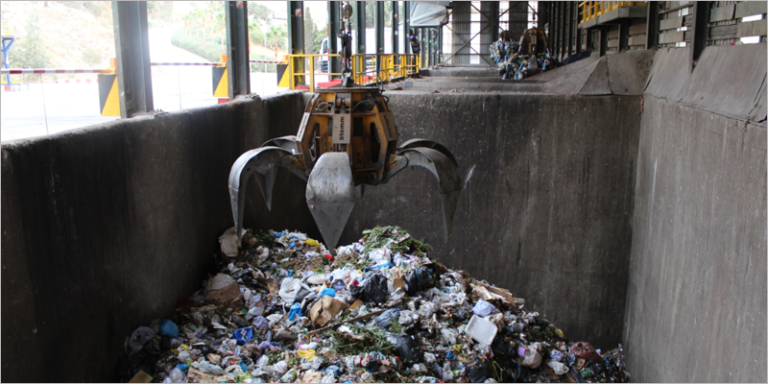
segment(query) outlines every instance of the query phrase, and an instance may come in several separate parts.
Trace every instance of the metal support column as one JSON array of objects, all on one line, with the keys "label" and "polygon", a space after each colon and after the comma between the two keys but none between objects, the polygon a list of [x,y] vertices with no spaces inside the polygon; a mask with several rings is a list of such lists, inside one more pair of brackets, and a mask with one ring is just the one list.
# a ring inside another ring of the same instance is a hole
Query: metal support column
[{"label": "metal support column", "polygon": [[659,1],[651,1],[647,3],[647,15],[646,38],[646,42],[645,49],[652,49],[656,47],[658,39],[659,29]]},{"label": "metal support column", "polygon": [[707,43],[708,27],[710,12],[710,2],[706,1],[696,1],[694,3],[692,12],[693,16],[693,20],[692,24],[693,28],[691,41],[692,45],[690,52],[691,63],[690,67],[691,71],[695,66],[701,54],[705,48]]},{"label": "metal support column", "polygon": [[[287,14],[288,28],[289,50],[289,54],[304,54],[303,5],[303,1],[288,1],[287,6],[288,16]],[[294,73],[304,73],[305,71],[304,59],[293,59],[292,64],[294,69]],[[305,80],[305,76],[297,77],[290,80],[297,83],[292,84],[304,84]]]},{"label": "metal support column", "polygon": [[528,1],[510,1],[509,4],[508,16],[509,24],[509,32],[511,33],[513,41],[518,42],[520,39],[523,33],[527,28],[527,23]]},{"label": "metal support column", "polygon": [[392,44],[392,51],[391,53],[395,54],[399,53],[398,39],[399,33],[399,22],[398,18],[399,14],[398,9],[398,1],[392,1],[392,17],[391,24],[392,40],[391,38]]},{"label": "metal support column", "polygon": [[356,31],[356,35],[355,37],[357,49],[358,54],[366,54],[366,36],[365,32],[366,26],[365,1],[358,1],[355,3]]},{"label": "metal support column", "polygon": [[404,46],[403,52],[407,54],[412,53],[410,46],[409,38],[410,34],[410,1],[404,1],[403,4],[404,15],[403,16],[404,29],[404,33],[402,37],[403,39],[403,48]]},{"label": "metal support column", "polygon": [[[334,54],[339,53],[338,38],[337,36],[340,31],[340,22],[341,18],[340,11],[340,6],[341,2],[337,1],[329,1],[328,22],[328,44],[329,53]],[[329,64],[329,73],[340,73],[340,62],[330,57],[328,58]]]},{"label": "metal support column", "polygon": [[499,34],[499,2],[493,2],[483,1],[480,5],[480,32],[480,55],[483,61],[490,65],[492,65],[488,51],[488,46],[498,40]]},{"label": "metal support column", "polygon": [[148,37],[147,3],[142,1],[114,1],[112,5],[117,66],[120,109],[121,117],[126,118],[149,113],[153,111],[153,99]]},{"label": "metal support column", "polygon": [[[457,65],[468,65],[471,61],[471,51],[469,43],[471,36],[471,3],[464,1],[452,2],[453,6],[452,16],[453,34],[452,64]],[[521,30],[517,36],[518,40],[523,31]]]},{"label": "metal support column", "polygon": [[246,95],[250,93],[249,40],[248,32],[247,5],[247,1],[227,1],[225,4],[226,10],[225,14],[226,18],[227,50],[228,94],[230,100],[234,100],[235,96]]},{"label": "metal support column", "polygon": [[382,58],[381,56],[384,52],[384,26],[385,22],[384,13],[384,1],[377,1],[375,4],[375,32],[376,56],[376,70],[377,76],[380,76],[380,72],[382,67],[381,62]]}]

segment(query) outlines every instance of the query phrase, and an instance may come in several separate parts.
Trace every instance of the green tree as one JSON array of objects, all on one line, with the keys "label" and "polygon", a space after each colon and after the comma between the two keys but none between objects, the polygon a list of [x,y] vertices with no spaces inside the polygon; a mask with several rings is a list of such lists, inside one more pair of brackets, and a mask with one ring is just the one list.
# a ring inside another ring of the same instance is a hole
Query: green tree
[{"label": "green tree", "polygon": [[[327,37],[327,26],[325,26],[321,29],[316,32],[313,43],[312,53],[319,53],[321,48],[322,40]],[[329,47],[330,49],[330,44]]]},{"label": "green tree", "polygon": [[314,54],[319,52],[314,50],[314,44],[315,38],[317,34],[317,29],[311,15],[310,9],[305,7],[304,20],[304,54]]},{"label": "green tree", "polygon": [[254,19],[264,21],[268,21],[270,16],[272,13],[269,8],[264,5],[253,2],[249,2],[247,6],[248,10],[249,19]]},{"label": "green tree", "polygon": [[249,37],[250,43],[260,44],[264,44],[265,35],[262,30],[262,22],[258,20],[249,19],[248,23]]},{"label": "green tree", "polygon": [[287,29],[283,26],[277,26],[273,25],[272,27],[271,25],[266,37],[267,39],[267,44],[273,48],[275,52],[275,58],[277,58],[279,48],[283,47],[283,48],[287,47]]},{"label": "green tree", "polygon": [[147,6],[148,18],[154,20],[159,20],[165,22],[169,22],[173,21],[173,1],[148,1]]},{"label": "green tree", "polygon": [[44,47],[44,41],[40,32],[39,19],[36,14],[32,14],[28,18],[25,25],[26,33],[23,37],[19,39],[9,51],[9,60],[12,67],[29,68],[43,68],[48,66],[50,58]]},{"label": "green tree", "polygon": [[[375,24],[376,5],[377,1],[365,1],[366,24],[366,28],[374,28]],[[391,27],[392,2],[386,1],[384,4],[384,21],[385,27]]]}]

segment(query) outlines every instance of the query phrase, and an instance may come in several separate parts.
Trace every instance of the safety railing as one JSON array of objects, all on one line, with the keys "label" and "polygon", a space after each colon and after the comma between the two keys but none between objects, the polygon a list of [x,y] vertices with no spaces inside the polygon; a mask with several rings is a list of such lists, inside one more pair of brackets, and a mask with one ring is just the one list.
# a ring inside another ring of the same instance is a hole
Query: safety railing
[{"label": "safety railing", "polygon": [[582,17],[581,22],[584,22],[621,7],[640,6],[645,6],[647,2],[619,1],[583,1],[578,4],[582,10]]},{"label": "safety railing", "polygon": [[[415,74],[419,72],[420,65],[419,56],[410,54],[356,54],[351,56],[351,75],[354,82],[361,85],[367,85],[382,82],[388,82]],[[306,89],[313,93],[318,86],[322,88],[340,84],[342,73],[330,72],[334,61],[338,62],[337,68],[342,68],[341,61],[342,57],[338,54],[296,54],[294,55],[287,55],[289,84],[290,90],[301,89]],[[377,71],[376,58],[381,57],[381,69]],[[316,71],[318,65],[324,65],[326,69],[320,72]],[[321,64],[317,64],[318,59]]]},{"label": "safety railing", "polygon": [[[414,74],[419,73],[420,63],[420,59],[418,55],[408,54],[357,54],[352,57],[353,80],[357,83],[363,85],[372,84],[380,82],[388,82]],[[380,71],[376,69],[376,61],[379,57],[381,61]]]}]

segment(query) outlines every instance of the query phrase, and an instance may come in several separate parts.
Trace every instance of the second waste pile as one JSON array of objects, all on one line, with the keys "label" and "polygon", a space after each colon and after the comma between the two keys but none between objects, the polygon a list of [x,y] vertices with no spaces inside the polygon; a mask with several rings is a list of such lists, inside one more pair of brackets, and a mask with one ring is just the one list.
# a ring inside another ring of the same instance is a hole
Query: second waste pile
[{"label": "second waste pile", "polygon": [[220,238],[222,253],[221,269],[203,283],[203,288],[180,301],[173,315],[136,329],[125,341],[125,355],[119,366],[123,382],[208,382],[283,383],[306,382],[338,383],[367,382],[412,382],[427,383],[450,382],[628,382],[621,347],[604,352],[583,341],[570,342],[561,330],[538,313],[524,310],[525,302],[508,291],[449,268],[428,257],[429,247],[398,227],[379,227],[365,231],[361,241],[337,249],[335,256],[320,243],[299,232],[245,232],[241,246],[237,247],[233,228]]}]

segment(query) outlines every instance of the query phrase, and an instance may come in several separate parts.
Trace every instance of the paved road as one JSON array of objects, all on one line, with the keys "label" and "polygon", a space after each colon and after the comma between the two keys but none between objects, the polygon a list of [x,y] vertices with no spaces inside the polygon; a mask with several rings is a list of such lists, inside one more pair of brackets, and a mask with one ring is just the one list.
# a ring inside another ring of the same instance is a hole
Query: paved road
[{"label": "paved road", "polygon": [[[97,83],[86,84],[40,83],[38,77],[28,87],[23,87],[21,91],[3,92],[0,98],[0,140],[7,141],[47,135],[115,120],[117,117],[100,117],[98,87]],[[154,106],[156,110],[170,111],[214,105],[218,102],[212,96],[211,67],[160,67],[154,66],[152,71]],[[170,37],[175,27],[150,30],[150,57],[153,62],[203,62],[207,60],[170,44]],[[278,93],[276,74],[272,73],[251,73],[251,91],[263,95]],[[95,82],[97,75],[90,75]]]}]

